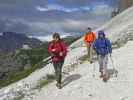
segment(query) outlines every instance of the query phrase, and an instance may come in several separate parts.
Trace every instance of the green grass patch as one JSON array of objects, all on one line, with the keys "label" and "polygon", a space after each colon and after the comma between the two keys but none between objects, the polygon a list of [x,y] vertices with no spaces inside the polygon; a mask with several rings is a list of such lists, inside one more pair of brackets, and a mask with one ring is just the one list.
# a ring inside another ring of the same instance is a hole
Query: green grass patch
[{"label": "green grass patch", "polygon": [[88,55],[87,54],[83,56],[78,59],[82,62],[87,60],[88,59]]},{"label": "green grass patch", "polygon": [[43,65],[47,63],[41,62],[38,64],[37,64],[34,66],[28,69],[21,71],[16,71],[9,73],[8,77],[6,79],[2,80],[0,80],[0,88],[1,88],[15,82],[20,80],[28,76],[37,69],[41,68],[42,66],[40,65],[44,64]]},{"label": "green grass patch", "polygon": [[47,74],[46,78],[41,79],[38,83],[38,86],[37,84],[36,89],[40,89],[39,90],[41,89],[50,83],[52,83],[55,79],[55,75],[49,74]]},{"label": "green grass patch", "polygon": [[22,100],[24,97],[24,95],[21,95],[15,98],[13,99],[16,100]]}]

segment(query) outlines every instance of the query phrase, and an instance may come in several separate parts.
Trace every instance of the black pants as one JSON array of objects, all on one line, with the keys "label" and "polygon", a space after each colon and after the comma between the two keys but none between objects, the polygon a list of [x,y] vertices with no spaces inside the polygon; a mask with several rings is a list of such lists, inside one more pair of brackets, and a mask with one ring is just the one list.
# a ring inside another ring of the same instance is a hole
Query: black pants
[{"label": "black pants", "polygon": [[57,83],[61,84],[62,76],[62,67],[64,63],[64,60],[59,62],[54,62],[53,64],[55,71],[55,76]]}]

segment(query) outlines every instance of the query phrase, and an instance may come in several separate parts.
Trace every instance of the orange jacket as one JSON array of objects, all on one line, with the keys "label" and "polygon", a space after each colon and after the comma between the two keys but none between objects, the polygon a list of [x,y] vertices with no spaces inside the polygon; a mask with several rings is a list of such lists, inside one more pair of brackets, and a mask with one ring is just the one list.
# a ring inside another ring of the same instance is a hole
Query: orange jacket
[{"label": "orange jacket", "polygon": [[90,33],[86,33],[84,36],[84,42],[87,43],[93,43],[96,39],[96,34],[92,32]]}]

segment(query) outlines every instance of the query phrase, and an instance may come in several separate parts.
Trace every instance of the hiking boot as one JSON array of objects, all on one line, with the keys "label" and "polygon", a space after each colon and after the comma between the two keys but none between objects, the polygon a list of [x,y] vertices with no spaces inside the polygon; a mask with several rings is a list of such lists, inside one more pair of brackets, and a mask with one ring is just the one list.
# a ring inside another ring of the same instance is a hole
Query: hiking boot
[{"label": "hiking boot", "polygon": [[94,63],[92,62],[94,61],[90,61],[90,64]]},{"label": "hiking boot", "polygon": [[106,76],[108,75],[103,75],[103,81],[106,82],[108,81],[109,77]]},{"label": "hiking boot", "polygon": [[98,77],[103,78],[103,74],[102,74]]},{"label": "hiking boot", "polygon": [[103,78],[104,77],[103,72],[100,70],[101,75],[98,77]]},{"label": "hiking boot", "polygon": [[103,81],[106,82],[109,80],[107,78],[103,78]]},{"label": "hiking boot", "polygon": [[57,83],[56,86],[59,90],[60,89],[62,88],[61,84]]},{"label": "hiking boot", "polygon": [[94,62],[92,60],[88,60],[90,63],[91,64]]}]

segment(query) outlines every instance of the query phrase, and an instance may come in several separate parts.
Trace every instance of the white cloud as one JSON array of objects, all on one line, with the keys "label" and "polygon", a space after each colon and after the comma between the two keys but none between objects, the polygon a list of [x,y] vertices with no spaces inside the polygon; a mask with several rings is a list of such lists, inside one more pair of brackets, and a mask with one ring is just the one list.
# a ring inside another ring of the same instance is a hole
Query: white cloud
[{"label": "white cloud", "polygon": [[81,7],[81,9],[85,10],[89,10],[87,11],[91,10],[91,8],[86,6],[85,7]]},{"label": "white cloud", "polygon": [[0,33],[0,36],[3,36],[3,33]]},{"label": "white cloud", "polygon": [[62,6],[58,5],[49,5],[46,7],[37,6],[36,9],[40,11],[46,11],[55,10],[69,12],[78,11],[80,9],[76,8],[71,8],[73,9],[69,8],[66,8]]},{"label": "white cloud", "polygon": [[[52,39],[52,35],[48,35],[46,36],[29,36],[29,38],[36,38],[40,40],[41,41],[51,41]],[[68,33],[66,34],[61,35],[61,38],[64,38],[68,36],[72,36]]]},{"label": "white cloud", "polygon": [[40,11],[48,11],[48,8],[45,8],[38,6],[35,8]]},{"label": "white cloud", "polygon": [[89,11],[94,14],[97,15],[103,15],[111,13],[113,9],[113,7],[106,4],[98,4],[91,6],[84,6],[76,8],[67,8],[63,6],[56,4],[49,4],[51,5],[47,5],[47,7],[36,6],[36,9],[39,11],[48,11],[55,10],[62,11],[70,13],[76,11],[80,11],[84,10]]},{"label": "white cloud", "polygon": [[64,31],[73,32],[77,33],[75,32],[79,33],[77,32],[81,33],[79,32],[85,32],[87,28],[88,27],[92,27],[93,29],[103,24],[103,20],[96,19],[94,20],[95,19],[91,20],[92,19],[84,20],[85,19],[78,20],[74,20],[69,19],[65,20],[65,21],[61,23],[60,28],[61,26]]},{"label": "white cloud", "polygon": [[90,7],[84,6],[86,7],[73,8],[67,8],[63,6],[55,4],[49,4],[51,5],[47,5],[47,7],[36,6],[38,7],[35,8],[39,11],[46,11],[55,10],[67,12],[72,12],[82,10],[90,10]]},{"label": "white cloud", "polygon": [[114,10],[113,9],[111,6],[104,4],[100,5],[98,5],[94,7],[92,13],[94,13],[96,15],[103,15],[112,14],[110,13]]}]

